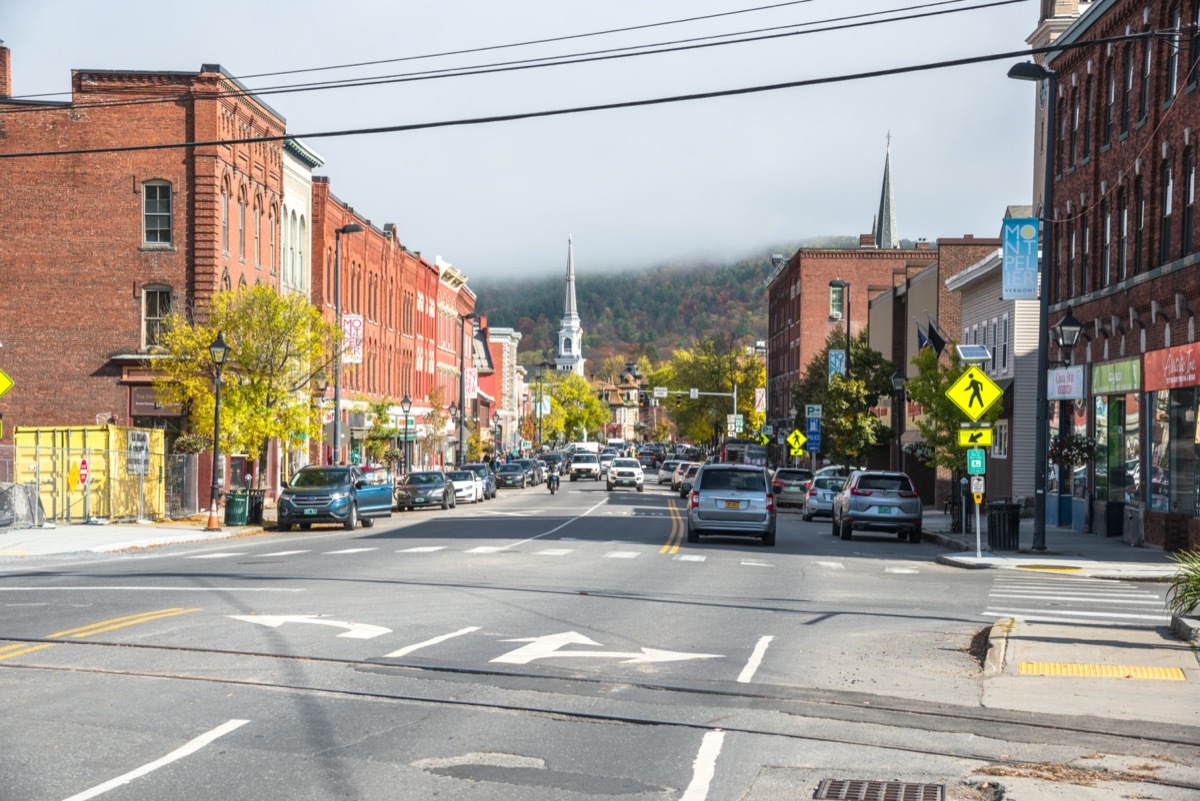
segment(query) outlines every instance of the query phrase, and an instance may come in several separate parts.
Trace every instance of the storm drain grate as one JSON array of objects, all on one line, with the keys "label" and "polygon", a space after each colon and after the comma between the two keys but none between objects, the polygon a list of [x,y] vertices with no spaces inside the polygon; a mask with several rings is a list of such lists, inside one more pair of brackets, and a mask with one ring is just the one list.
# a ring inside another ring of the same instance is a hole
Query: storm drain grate
[{"label": "storm drain grate", "polygon": [[940,784],[893,782],[861,780],[822,779],[813,797],[816,801],[834,799],[841,801],[945,801],[945,786]]}]

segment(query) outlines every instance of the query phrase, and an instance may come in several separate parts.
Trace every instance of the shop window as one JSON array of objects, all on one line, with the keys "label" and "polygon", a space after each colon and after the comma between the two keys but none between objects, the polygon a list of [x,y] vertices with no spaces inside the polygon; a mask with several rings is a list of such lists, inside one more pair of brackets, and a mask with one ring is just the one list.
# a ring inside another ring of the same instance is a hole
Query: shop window
[{"label": "shop window", "polygon": [[1169,496],[1169,511],[1196,516],[1196,430],[1197,392],[1195,387],[1176,389],[1164,394],[1169,395],[1170,435],[1168,440]]},{"label": "shop window", "polygon": [[1138,393],[1130,393],[1125,396],[1124,405],[1124,417],[1122,423],[1124,445],[1123,456],[1124,476],[1126,484],[1126,504],[1140,508],[1144,505],[1143,480],[1143,465],[1141,445],[1141,401]]},{"label": "shop window", "polygon": [[1150,510],[1164,512],[1169,511],[1171,487],[1171,445],[1169,439],[1171,432],[1170,391],[1161,391],[1151,394],[1152,421],[1150,463]]},{"label": "shop window", "polygon": [[1112,410],[1108,396],[1098,395],[1094,399],[1094,434],[1098,449],[1095,465],[1095,495],[1098,500],[1112,501],[1110,487],[1112,483],[1113,465],[1117,460],[1113,452],[1113,441],[1110,436],[1109,415]]}]

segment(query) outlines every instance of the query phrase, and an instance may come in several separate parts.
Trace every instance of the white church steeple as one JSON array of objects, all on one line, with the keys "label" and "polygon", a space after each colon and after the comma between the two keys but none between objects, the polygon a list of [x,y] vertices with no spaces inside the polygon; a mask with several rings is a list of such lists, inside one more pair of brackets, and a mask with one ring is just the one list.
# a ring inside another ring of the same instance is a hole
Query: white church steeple
[{"label": "white church steeple", "polygon": [[568,250],[565,299],[563,316],[558,338],[558,352],[555,361],[557,370],[573,372],[580,376],[584,375],[584,359],[582,355],[582,332],[580,320],[577,310],[576,301],[572,238],[568,236]]}]

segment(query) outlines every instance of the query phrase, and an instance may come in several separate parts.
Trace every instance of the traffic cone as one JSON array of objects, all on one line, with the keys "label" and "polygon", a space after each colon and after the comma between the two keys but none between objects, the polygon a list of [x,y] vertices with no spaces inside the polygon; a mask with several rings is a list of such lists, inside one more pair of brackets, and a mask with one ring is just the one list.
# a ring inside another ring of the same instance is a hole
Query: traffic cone
[{"label": "traffic cone", "polygon": [[210,503],[209,515],[205,531],[216,531],[220,530],[218,519],[218,498],[214,495]]}]

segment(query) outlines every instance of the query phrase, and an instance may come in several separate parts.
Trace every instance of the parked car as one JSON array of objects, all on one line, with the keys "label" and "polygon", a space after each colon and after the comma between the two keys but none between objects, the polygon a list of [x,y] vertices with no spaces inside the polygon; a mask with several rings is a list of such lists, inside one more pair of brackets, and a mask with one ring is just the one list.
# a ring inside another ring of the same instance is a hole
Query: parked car
[{"label": "parked car", "polygon": [[454,487],[455,501],[462,501],[474,504],[483,499],[483,486],[482,481],[474,471],[463,469],[447,473]]},{"label": "parked car", "polygon": [[828,465],[815,470],[814,477],[821,477],[825,476],[840,477],[844,478],[849,476],[850,473],[855,470],[866,469],[864,468],[854,468],[841,465]]},{"label": "parked car", "polygon": [[666,459],[659,465],[657,484],[667,483],[672,480],[672,475],[679,463],[676,459]]},{"label": "parked car", "polygon": [[618,458],[613,461],[608,471],[607,484],[606,490],[610,491],[617,487],[628,487],[639,492],[644,492],[644,473],[638,460],[630,458]]},{"label": "parked car", "polygon": [[581,478],[591,478],[598,482],[600,478],[599,459],[597,455],[593,453],[577,451],[572,457],[571,463],[569,468],[570,480],[575,481]]},{"label": "parked car", "polygon": [[542,478],[541,469],[533,459],[517,459],[515,463],[522,467],[526,475],[527,485],[531,486],[535,486],[541,482]]},{"label": "parked car", "polygon": [[440,470],[415,471],[402,478],[395,492],[395,501],[398,508],[411,511],[419,507],[439,506],[443,509],[455,508],[456,498],[454,485],[446,473]]},{"label": "parked car", "polygon": [[687,497],[693,488],[696,476],[703,465],[698,462],[690,462],[682,475],[679,487],[680,497]]},{"label": "parked car", "polygon": [[782,508],[789,505],[803,506],[809,485],[813,477],[812,471],[798,468],[780,468],[774,474],[771,481],[777,507]]},{"label": "parked car", "polygon": [[324,466],[310,465],[300,469],[284,487],[277,506],[277,528],[281,531],[288,531],[294,523],[307,530],[314,523],[338,523],[348,530],[354,530],[361,519],[364,529],[373,526],[376,519],[390,517],[392,509],[392,484],[388,482],[368,483],[358,466]]},{"label": "parked car", "polygon": [[776,538],[776,508],[766,469],[760,466],[737,464],[705,464],[695,478],[695,486],[688,494],[690,498],[687,509],[686,535],[688,543],[697,543],[701,535],[716,534],[728,534],[757,537],[767,546],[774,546]]},{"label": "parked car", "polygon": [[527,486],[528,481],[526,472],[522,465],[514,462],[500,465],[496,473],[497,484],[499,488],[508,487],[516,487],[523,488]]},{"label": "parked car", "polygon": [[495,475],[487,464],[481,463],[472,463],[463,465],[463,469],[470,470],[480,477],[483,484],[483,499],[495,499],[497,489]]},{"label": "parked car", "polygon": [[900,472],[865,470],[856,470],[850,474],[843,489],[834,497],[832,515],[832,533],[846,540],[851,538],[853,530],[892,531],[914,543],[921,541],[923,508],[920,497],[907,474]]},{"label": "parked car", "polygon": [[823,476],[810,481],[803,506],[803,517],[804,521],[811,521],[815,515],[832,516],[832,510],[835,497],[842,489],[845,483],[845,479],[839,477]]}]

